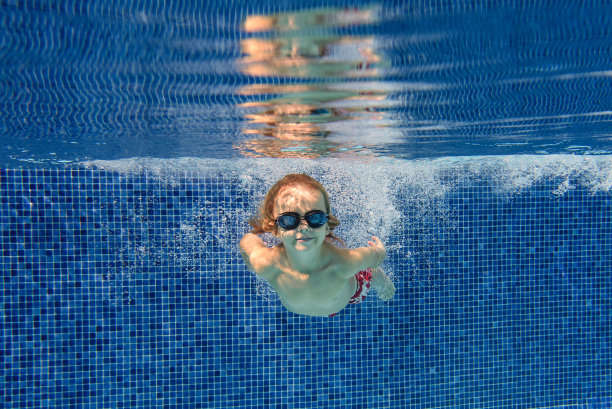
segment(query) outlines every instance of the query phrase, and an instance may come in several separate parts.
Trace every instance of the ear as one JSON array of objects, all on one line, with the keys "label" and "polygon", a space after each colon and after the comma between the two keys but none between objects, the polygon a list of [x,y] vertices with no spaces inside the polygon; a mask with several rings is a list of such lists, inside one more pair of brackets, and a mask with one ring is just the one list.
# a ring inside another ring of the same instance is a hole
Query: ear
[{"label": "ear", "polygon": [[275,237],[279,237],[279,229],[275,222],[273,221],[266,221],[262,224],[264,224],[263,228],[266,233],[270,233]]}]

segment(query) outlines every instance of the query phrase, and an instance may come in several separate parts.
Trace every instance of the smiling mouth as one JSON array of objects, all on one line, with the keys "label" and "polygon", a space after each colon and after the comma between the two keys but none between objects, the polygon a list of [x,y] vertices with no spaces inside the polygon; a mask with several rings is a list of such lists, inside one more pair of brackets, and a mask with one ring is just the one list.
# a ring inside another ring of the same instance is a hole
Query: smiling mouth
[{"label": "smiling mouth", "polygon": [[308,238],[304,237],[302,238],[298,238],[297,241],[300,242],[304,242],[312,240],[312,238]]}]

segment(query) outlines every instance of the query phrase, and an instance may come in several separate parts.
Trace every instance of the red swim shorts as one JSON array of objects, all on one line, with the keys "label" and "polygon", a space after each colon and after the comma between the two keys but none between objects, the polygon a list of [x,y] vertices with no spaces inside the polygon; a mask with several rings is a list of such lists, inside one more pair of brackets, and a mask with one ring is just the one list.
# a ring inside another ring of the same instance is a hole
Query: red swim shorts
[{"label": "red swim shorts", "polygon": [[361,302],[367,295],[371,286],[372,272],[371,268],[368,268],[359,272],[355,275],[357,282],[357,288],[355,293],[348,302],[351,304],[357,304]]},{"label": "red swim shorts", "polygon": [[[358,272],[355,276],[357,283],[357,288],[355,294],[349,299],[349,304],[356,304],[360,303],[364,299],[365,299],[369,291],[371,284],[372,274],[372,270],[369,268]],[[331,317],[337,315],[337,312],[328,316]]]}]

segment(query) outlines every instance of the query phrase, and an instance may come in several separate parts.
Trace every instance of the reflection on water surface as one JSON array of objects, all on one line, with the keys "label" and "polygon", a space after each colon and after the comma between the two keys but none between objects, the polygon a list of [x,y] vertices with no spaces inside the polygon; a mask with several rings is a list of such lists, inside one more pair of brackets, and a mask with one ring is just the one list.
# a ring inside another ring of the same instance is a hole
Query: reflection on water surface
[{"label": "reflection on water surface", "polygon": [[0,131],[0,161],[6,166],[46,166],[98,159],[204,157],[233,159],[238,156],[305,157],[396,157],[401,159],[522,154],[609,154],[612,150],[612,67],[609,56],[612,3],[599,0],[592,2],[570,2],[561,7],[553,2],[471,2],[467,8],[456,8],[453,3],[401,2],[347,8],[335,7],[299,9],[295,2],[220,2],[204,6],[190,2],[171,2],[160,8],[156,2],[78,2],[66,0],[63,7],[39,7],[41,2],[9,2],[0,7],[3,32],[0,71],[1,108]]},{"label": "reflection on water surface", "polygon": [[253,78],[255,83],[241,87],[238,93],[252,98],[240,105],[248,122],[243,132],[253,137],[237,144],[237,148],[246,156],[300,157],[311,158],[330,155],[353,154],[368,155],[368,149],[364,146],[393,140],[393,132],[389,130],[392,122],[385,109],[397,104],[389,95],[389,85],[377,80],[388,65],[375,37],[350,33],[355,27],[379,23],[379,6],[374,6],[364,9],[319,9],[270,15],[247,16],[242,29],[248,37],[241,41],[242,57],[239,62],[240,70]]}]

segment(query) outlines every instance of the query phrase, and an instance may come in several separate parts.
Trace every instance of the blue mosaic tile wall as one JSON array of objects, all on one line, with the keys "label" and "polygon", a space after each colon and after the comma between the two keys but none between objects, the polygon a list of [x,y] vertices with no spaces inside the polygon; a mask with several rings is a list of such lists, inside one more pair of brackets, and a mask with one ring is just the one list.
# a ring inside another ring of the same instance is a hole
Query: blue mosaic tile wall
[{"label": "blue mosaic tile wall", "polygon": [[126,175],[111,171],[74,168],[57,170],[0,170],[2,351],[1,396],[4,408],[64,407],[87,408],[264,408],[478,408],[612,407],[612,381],[612,195],[579,187],[554,195],[560,181],[549,178],[511,196],[497,194],[494,180],[451,172],[445,176],[450,189],[423,212],[422,197],[410,186],[397,186],[403,221],[386,241],[390,251],[384,268],[394,272],[397,291],[394,301],[384,304],[371,297],[331,319],[297,316],[284,310],[276,299],[243,267],[236,246],[246,227],[243,218],[254,210],[254,191],[242,190],[236,177],[179,174],[168,182],[144,172]]}]

